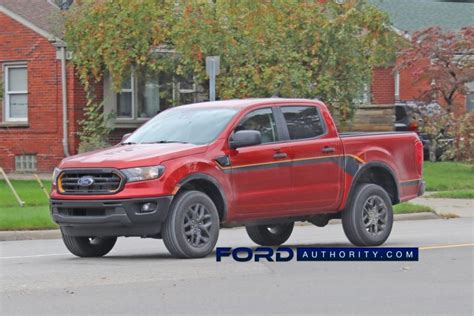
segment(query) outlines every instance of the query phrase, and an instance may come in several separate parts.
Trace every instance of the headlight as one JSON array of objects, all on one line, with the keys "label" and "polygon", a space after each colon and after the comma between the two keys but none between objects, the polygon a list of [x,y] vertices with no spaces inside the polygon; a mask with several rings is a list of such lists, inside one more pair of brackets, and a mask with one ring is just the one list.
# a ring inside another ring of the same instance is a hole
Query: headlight
[{"label": "headlight", "polygon": [[56,185],[57,179],[62,170],[58,168],[54,168],[52,179],[53,185]]},{"label": "headlight", "polygon": [[127,182],[132,182],[145,180],[156,179],[158,178],[164,173],[165,167],[161,165],[158,166],[146,167],[131,168],[127,169],[121,169],[121,171],[125,174],[127,178]]}]

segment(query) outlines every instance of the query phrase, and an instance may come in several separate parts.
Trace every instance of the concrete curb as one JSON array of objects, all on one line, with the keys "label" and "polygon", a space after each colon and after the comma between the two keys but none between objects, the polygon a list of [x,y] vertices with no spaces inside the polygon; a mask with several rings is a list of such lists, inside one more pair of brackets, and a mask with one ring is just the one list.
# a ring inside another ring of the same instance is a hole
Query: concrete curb
[{"label": "concrete curb", "polygon": [[[0,241],[9,241],[32,240],[60,239],[61,235],[60,230],[33,230],[29,231],[0,231]],[[440,217],[434,213],[428,212],[421,213],[401,214],[397,214],[393,217],[395,221],[420,220],[439,219]],[[297,226],[310,226],[314,225],[303,221],[303,223],[298,223]],[[338,219],[334,220],[331,220],[329,224],[339,224],[342,222]]]},{"label": "concrete curb", "polygon": [[60,230],[32,230],[28,231],[0,231],[0,241],[8,241],[29,240],[60,239],[61,235]]},{"label": "concrete curb", "polygon": [[440,219],[440,216],[433,212],[422,212],[420,213],[398,214],[397,213],[394,217],[395,221],[417,220],[419,220]]}]

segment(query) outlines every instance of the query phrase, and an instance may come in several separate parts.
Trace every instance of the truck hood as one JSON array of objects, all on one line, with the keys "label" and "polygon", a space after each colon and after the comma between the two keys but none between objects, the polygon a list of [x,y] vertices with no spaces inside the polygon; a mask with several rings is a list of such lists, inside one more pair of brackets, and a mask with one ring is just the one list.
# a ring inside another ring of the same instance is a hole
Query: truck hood
[{"label": "truck hood", "polygon": [[119,169],[126,168],[155,165],[159,164],[163,161],[200,153],[206,151],[208,145],[199,145],[175,143],[170,143],[166,144],[147,144],[119,145],[109,148],[85,153],[73,156],[63,159],[59,167],[62,168],[115,168]]}]

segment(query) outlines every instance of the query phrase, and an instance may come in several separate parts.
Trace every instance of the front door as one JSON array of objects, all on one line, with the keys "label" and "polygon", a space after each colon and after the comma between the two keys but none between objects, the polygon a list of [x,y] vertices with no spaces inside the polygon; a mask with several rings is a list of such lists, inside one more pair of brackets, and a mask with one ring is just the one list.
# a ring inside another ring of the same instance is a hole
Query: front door
[{"label": "front door", "polygon": [[262,137],[262,144],[253,146],[238,148],[230,153],[232,183],[235,196],[236,213],[238,217],[257,218],[278,213],[284,213],[288,211],[288,203],[291,196],[291,180],[290,171],[291,165],[287,151],[286,143],[279,143],[281,136],[277,126],[272,108],[261,108],[248,113],[238,124],[234,131],[245,130],[256,130],[260,132]]}]

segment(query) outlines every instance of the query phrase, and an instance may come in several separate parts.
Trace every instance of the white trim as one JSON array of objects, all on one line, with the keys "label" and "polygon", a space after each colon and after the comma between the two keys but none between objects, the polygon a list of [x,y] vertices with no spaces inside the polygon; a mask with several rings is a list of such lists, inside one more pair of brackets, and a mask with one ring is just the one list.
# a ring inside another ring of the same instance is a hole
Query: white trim
[{"label": "white trim", "polygon": [[394,85],[394,95],[395,101],[399,101],[400,99],[400,72],[398,71],[395,72]]},{"label": "white trim", "polygon": [[29,21],[23,17],[10,10],[4,6],[0,4],[0,12],[3,13],[13,19],[27,27],[46,38],[51,41],[51,40],[56,41],[58,41],[61,40],[52,34],[40,28]]},{"label": "white trim", "polygon": [[[4,95],[5,93],[4,102],[4,117],[3,122],[28,122],[28,90],[19,90],[9,91],[9,79],[8,77],[10,68],[24,68],[26,71],[26,83],[28,89],[28,68],[26,63],[19,63],[17,62],[13,63],[3,64],[4,80]],[[25,118],[10,118],[10,95],[26,95],[27,99],[27,112]]]}]

